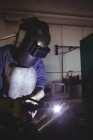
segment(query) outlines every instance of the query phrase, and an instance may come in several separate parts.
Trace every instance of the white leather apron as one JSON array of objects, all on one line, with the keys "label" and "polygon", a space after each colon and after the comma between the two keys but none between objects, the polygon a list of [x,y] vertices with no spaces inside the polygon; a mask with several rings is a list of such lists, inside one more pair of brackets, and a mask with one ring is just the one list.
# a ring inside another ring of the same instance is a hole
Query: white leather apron
[{"label": "white leather apron", "polygon": [[6,73],[6,76],[7,86],[8,84],[7,88],[8,96],[12,98],[12,99],[16,99],[16,98],[28,95],[32,93],[35,88],[36,84],[36,78],[37,80],[36,75],[36,73],[33,67],[29,68],[16,67],[10,66],[12,67],[8,66],[5,73]]}]

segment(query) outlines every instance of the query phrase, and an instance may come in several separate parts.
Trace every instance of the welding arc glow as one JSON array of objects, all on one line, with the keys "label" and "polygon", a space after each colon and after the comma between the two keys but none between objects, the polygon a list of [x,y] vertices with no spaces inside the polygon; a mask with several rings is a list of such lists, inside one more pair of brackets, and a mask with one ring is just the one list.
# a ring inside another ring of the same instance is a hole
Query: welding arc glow
[{"label": "welding arc glow", "polygon": [[42,44],[43,43],[39,41],[37,42],[38,46],[41,46]]},{"label": "welding arc glow", "polygon": [[59,113],[61,111],[62,107],[59,105],[55,105],[53,108],[54,113]]},{"label": "welding arc glow", "polygon": [[55,117],[53,117],[41,127],[38,129],[38,132],[40,132],[51,123],[58,117],[68,110],[69,109],[69,105],[68,105],[64,103],[61,105],[61,108],[60,113],[55,113],[57,114],[53,116]]}]

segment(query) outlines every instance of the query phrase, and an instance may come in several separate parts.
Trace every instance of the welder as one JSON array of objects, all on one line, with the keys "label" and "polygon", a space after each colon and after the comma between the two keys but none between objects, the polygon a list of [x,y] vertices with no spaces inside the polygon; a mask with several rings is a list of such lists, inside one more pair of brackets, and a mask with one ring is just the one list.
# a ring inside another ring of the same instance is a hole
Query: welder
[{"label": "welder", "polygon": [[[50,51],[50,49],[48,46],[50,42],[51,39],[48,25],[46,22],[42,21],[35,17],[30,17],[32,18],[26,18],[21,20],[18,32],[16,36],[15,44],[9,44],[4,46],[0,48],[0,110],[1,114],[0,116],[1,120],[5,120],[0,122],[1,127],[0,129],[1,131],[2,126],[5,121],[9,119],[9,124],[12,131],[12,125],[15,121],[13,120],[18,120],[18,123],[23,121],[26,122],[29,120],[30,116],[27,109],[26,110],[27,104],[26,100],[28,97],[37,100],[39,100],[44,97],[44,90],[46,83],[46,78],[45,69],[43,61],[43,57],[44,59]],[[28,130],[29,130],[31,126],[30,125],[26,123],[25,129],[22,129],[24,133]],[[24,139],[26,138],[27,140],[27,135],[24,135]],[[32,132],[27,132],[28,135],[32,135],[30,133]],[[4,124],[8,126],[8,121]],[[13,123],[10,124],[10,122],[13,122]],[[13,136],[13,133],[10,134]],[[3,131],[2,134],[3,136]]]}]

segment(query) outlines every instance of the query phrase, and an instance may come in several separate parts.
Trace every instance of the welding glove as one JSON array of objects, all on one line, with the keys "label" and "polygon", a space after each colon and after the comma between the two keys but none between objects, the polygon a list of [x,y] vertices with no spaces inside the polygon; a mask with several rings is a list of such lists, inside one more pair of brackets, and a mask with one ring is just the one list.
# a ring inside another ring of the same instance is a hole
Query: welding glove
[{"label": "welding glove", "polygon": [[[44,91],[40,89],[35,89],[34,91],[28,99],[26,100],[25,101],[29,103],[29,102],[35,106],[37,105],[38,107],[38,101],[42,99],[41,98],[45,97],[44,96]],[[33,119],[37,113],[37,110],[33,110],[31,113]],[[34,100],[36,101],[32,101],[32,99]],[[30,109],[29,112],[30,114]]]},{"label": "welding glove", "polygon": [[0,112],[1,112],[8,115],[12,117],[20,120],[24,119],[24,120],[28,119],[29,115],[27,111],[25,105],[26,107],[26,102],[25,104],[24,100],[20,99],[16,99],[6,98],[0,98]]},{"label": "welding glove", "polygon": [[35,90],[34,92],[36,93],[34,95],[32,94],[31,98],[38,101],[42,98],[44,97],[44,90]]}]

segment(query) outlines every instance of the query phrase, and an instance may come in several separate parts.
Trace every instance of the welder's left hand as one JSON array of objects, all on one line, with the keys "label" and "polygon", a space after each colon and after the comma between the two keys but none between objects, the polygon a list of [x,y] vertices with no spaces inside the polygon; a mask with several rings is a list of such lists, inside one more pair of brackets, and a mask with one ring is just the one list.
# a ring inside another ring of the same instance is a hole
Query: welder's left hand
[{"label": "welder's left hand", "polygon": [[32,95],[31,98],[38,101],[42,99],[44,96],[44,90],[36,90],[38,91],[34,94],[36,95]]},{"label": "welder's left hand", "polygon": [[[40,109],[39,107],[39,109],[34,112],[34,114],[32,111],[32,115],[33,121],[35,124],[39,122],[42,118],[44,114],[45,110],[46,109]],[[40,101],[44,96],[45,95],[44,90],[36,90],[33,92],[38,91],[34,94],[36,95],[31,96],[31,98],[40,102],[42,101]],[[32,104],[36,105],[36,103],[37,102],[31,101]],[[38,104],[37,105],[41,105],[39,104]]]}]

